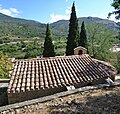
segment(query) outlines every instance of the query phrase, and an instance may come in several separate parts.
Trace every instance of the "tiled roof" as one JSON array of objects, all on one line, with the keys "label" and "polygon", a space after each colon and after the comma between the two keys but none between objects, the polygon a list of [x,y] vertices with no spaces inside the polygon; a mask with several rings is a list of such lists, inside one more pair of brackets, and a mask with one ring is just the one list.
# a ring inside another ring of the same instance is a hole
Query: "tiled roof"
[{"label": "tiled roof", "polygon": [[75,55],[71,56],[57,57],[42,59],[30,59],[18,60],[15,64],[15,66],[13,71],[11,74],[11,78],[8,89],[8,93],[24,92],[27,91],[38,89],[52,88],[60,86],[67,86],[76,84],[81,83],[91,82],[99,79],[104,78],[109,76],[109,74],[96,64],[89,55],[85,54],[81,55]]},{"label": "tiled roof", "polygon": [[110,76],[113,76],[117,74],[117,72],[116,68],[111,65],[110,63],[103,61],[95,59],[93,59],[95,63],[105,70]]}]

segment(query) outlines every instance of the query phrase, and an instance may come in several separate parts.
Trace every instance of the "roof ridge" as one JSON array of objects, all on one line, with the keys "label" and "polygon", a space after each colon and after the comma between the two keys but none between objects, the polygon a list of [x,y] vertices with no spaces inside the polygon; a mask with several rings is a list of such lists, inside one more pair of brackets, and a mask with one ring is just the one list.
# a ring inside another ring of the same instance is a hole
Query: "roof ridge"
[{"label": "roof ridge", "polygon": [[23,59],[19,59],[15,61],[27,61],[40,60],[42,61],[43,59],[43,61],[46,60],[58,59],[63,58],[68,58],[81,57],[88,57],[89,56],[90,58],[90,55],[86,54],[81,54],[83,55],[75,55],[65,56],[61,56],[49,57],[45,58],[47,57],[39,58],[33,58]]}]

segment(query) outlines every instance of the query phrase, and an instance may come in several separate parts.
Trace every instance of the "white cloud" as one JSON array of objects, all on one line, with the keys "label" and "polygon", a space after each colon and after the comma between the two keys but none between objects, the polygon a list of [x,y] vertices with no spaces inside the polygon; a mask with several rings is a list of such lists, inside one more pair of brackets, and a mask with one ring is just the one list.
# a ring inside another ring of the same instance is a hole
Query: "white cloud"
[{"label": "white cloud", "polygon": [[62,20],[69,20],[71,11],[71,8],[69,7],[67,7],[66,11],[65,9],[65,14],[64,15],[56,14],[50,14],[51,20],[50,18],[50,23],[57,22],[55,21]]},{"label": "white cloud", "polygon": [[19,13],[19,11],[18,10],[14,8],[10,8],[11,11],[15,13]]},{"label": "white cloud", "polygon": [[51,17],[50,22],[51,23],[55,22],[59,20],[68,20],[70,18],[69,15],[59,15],[51,14],[50,17]]},{"label": "white cloud", "polygon": [[0,13],[4,13],[3,14],[15,17],[20,13],[16,8],[12,8],[6,9],[2,8],[2,5],[0,5]]},{"label": "white cloud", "polygon": [[[65,11],[65,14],[64,15],[56,14],[52,13],[54,14],[50,14],[51,20],[50,18],[50,23],[57,22],[55,21],[62,20],[69,20],[70,18],[71,11],[71,7],[67,7]],[[76,7],[76,13],[80,12],[79,11]]]}]

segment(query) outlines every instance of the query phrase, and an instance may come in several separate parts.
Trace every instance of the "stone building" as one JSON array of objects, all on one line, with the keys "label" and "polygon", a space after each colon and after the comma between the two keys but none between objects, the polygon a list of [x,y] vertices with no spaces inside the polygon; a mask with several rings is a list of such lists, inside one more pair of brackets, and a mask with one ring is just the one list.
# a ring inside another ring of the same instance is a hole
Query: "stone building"
[{"label": "stone building", "polygon": [[74,49],[74,55],[75,55],[87,54],[87,49],[81,46],[80,46]]},{"label": "stone building", "polygon": [[[107,67],[107,71],[104,66],[102,62],[92,59],[88,54],[84,54],[86,53],[84,48],[79,47],[74,50],[77,55],[57,57],[44,58],[26,59],[16,61],[14,68],[14,69],[11,74],[11,77],[10,82],[8,88],[8,98],[9,104],[23,101],[37,98],[53,94],[64,91],[67,91],[68,88],[72,86],[74,88],[78,88],[83,86],[101,83],[105,83],[105,79],[109,78],[114,79],[114,75],[116,71],[111,67]],[[101,68],[100,62],[103,66]],[[109,72],[111,71],[112,73]]]}]

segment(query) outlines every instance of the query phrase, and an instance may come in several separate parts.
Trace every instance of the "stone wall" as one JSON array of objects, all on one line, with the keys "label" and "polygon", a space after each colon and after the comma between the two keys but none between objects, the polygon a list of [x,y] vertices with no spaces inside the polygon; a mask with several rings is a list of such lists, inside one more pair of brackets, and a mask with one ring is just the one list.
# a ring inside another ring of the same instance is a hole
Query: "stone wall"
[{"label": "stone wall", "polygon": [[66,87],[56,87],[58,88],[53,88],[42,90],[43,89],[39,90],[33,90],[24,92],[16,93],[8,93],[8,100],[9,104],[20,102],[33,99],[39,98],[45,96],[51,95],[57,93],[65,91],[67,91]]},{"label": "stone wall", "polygon": [[7,90],[7,88],[0,88],[0,106],[7,105],[8,103]]},{"label": "stone wall", "polygon": [[7,90],[8,84],[10,80],[11,79],[0,79],[0,106],[7,105],[8,103]]},{"label": "stone wall", "polygon": [[[32,108],[35,109],[36,106],[37,108],[37,104],[40,103],[54,99],[58,98],[59,97],[68,96],[68,95],[80,92],[84,92],[83,91],[86,93],[85,91],[93,90],[101,88],[109,87],[109,85],[107,84],[98,84],[100,85],[89,86],[76,89],[71,91],[67,91],[63,92],[48,96],[40,98],[27,101],[21,102],[22,103],[17,103],[1,107],[0,108],[0,112],[1,114],[5,113],[3,114],[8,114],[10,113],[15,114],[13,113],[18,114],[25,113],[24,110],[25,112],[26,108],[31,110]],[[115,86],[116,86],[120,85],[120,83],[115,83],[114,87]],[[33,104],[35,107],[33,108]]]}]

